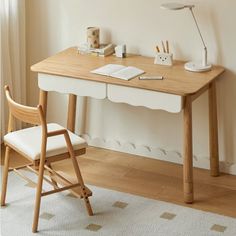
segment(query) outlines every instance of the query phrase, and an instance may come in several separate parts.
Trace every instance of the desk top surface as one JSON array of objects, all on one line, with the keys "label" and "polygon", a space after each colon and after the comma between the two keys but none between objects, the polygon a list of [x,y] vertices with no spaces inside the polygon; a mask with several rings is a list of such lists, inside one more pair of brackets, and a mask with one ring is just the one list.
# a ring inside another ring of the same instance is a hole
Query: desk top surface
[{"label": "desk top surface", "polygon": [[[186,71],[184,68],[184,62],[180,61],[175,61],[173,66],[154,65],[154,58],[137,55],[129,55],[125,58],[118,58],[114,56],[103,57],[99,57],[88,55],[79,55],[76,48],[69,48],[32,66],[31,70],[35,72],[82,79],[100,82],[144,89],[162,92],[184,96],[196,93],[224,72],[224,68],[220,66],[213,66],[212,71],[198,73]],[[146,71],[145,75],[161,75],[165,78],[162,80],[141,80],[137,77],[127,81],[110,77],[93,74],[90,71],[107,64],[121,64],[127,66],[134,66]]]}]

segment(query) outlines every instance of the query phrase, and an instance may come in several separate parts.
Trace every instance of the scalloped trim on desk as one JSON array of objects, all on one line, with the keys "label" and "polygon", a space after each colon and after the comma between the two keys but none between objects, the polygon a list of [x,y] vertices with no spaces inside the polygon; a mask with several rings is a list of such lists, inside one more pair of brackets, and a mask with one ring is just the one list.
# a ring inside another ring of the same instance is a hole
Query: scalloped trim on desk
[{"label": "scalloped trim on desk", "polygon": [[98,99],[104,99],[107,97],[106,90],[107,88],[105,83],[102,83],[93,81],[78,79],[68,77],[52,75],[40,73],[38,75],[38,85],[40,89],[47,91],[54,91],[66,94],[74,94],[80,96],[86,96]]},{"label": "scalloped trim on desk", "polygon": [[129,104],[133,106],[141,106],[156,110],[164,110],[173,113],[178,113],[182,110],[183,106],[183,99],[180,95],[169,94],[161,92],[153,91],[137,88],[121,86],[117,85],[107,84],[107,96],[110,101],[118,103],[125,103]]},{"label": "scalloped trim on desk", "polygon": [[[131,142],[122,142],[118,140],[106,140],[99,137],[91,137],[87,134],[83,134],[82,136],[87,142],[91,146],[103,148],[121,152],[142,156],[159,160],[167,161],[175,163],[182,164],[182,160],[183,158],[182,153],[176,150],[168,150],[167,148],[159,147],[151,147],[147,145],[137,145]],[[203,156],[199,156],[193,155],[193,163],[194,167],[205,169],[210,169],[209,157]],[[226,173],[236,175],[236,163],[221,162],[220,163],[220,171]]]}]

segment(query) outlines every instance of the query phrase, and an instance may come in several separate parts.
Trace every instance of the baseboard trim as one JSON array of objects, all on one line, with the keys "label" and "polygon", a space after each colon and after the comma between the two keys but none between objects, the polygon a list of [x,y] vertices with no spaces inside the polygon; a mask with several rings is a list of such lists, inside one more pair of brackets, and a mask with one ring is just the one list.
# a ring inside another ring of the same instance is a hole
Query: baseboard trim
[{"label": "baseboard trim", "polygon": [[[137,145],[133,143],[129,142],[122,142],[118,140],[105,140],[99,137],[94,137],[96,138],[91,137],[87,134],[83,134],[82,136],[87,142],[91,146],[103,148],[112,150],[146,157],[175,163],[182,164],[182,153],[176,150],[169,150],[164,147],[152,147],[144,145]],[[205,169],[210,169],[209,156],[198,156],[194,155],[193,162],[194,167]],[[220,164],[220,171],[229,174],[236,175],[236,163],[229,163],[221,161]]]}]

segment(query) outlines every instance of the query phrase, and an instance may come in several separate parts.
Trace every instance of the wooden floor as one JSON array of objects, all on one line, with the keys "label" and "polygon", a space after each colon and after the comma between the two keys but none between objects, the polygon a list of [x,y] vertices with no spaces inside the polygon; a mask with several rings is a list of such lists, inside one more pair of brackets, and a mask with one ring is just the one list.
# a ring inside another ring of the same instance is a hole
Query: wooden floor
[{"label": "wooden floor", "polygon": [[[138,156],[90,147],[87,150],[87,154],[78,159],[85,182],[89,184],[142,196],[150,198],[178,204],[193,208],[234,217],[236,218],[236,176],[223,174],[219,177],[211,177],[208,172],[210,171],[194,168],[194,182],[195,200],[194,204],[183,204],[182,179],[182,166],[175,164]],[[63,170],[64,174],[74,178],[72,165],[69,160],[65,160],[53,165],[56,170]],[[14,154],[14,158],[11,161],[11,166],[21,165],[24,160],[20,157]]]}]

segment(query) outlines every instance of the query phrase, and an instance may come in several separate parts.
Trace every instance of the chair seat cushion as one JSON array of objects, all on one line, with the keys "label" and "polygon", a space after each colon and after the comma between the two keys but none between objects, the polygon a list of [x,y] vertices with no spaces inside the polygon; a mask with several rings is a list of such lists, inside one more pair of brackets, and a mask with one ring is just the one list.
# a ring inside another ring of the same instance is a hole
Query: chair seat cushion
[{"label": "chair seat cushion", "polygon": [[[4,136],[4,142],[14,149],[14,147],[20,152],[33,160],[40,159],[41,150],[42,130],[42,126],[36,126],[34,127],[28,128],[12,132]],[[64,135],[56,135],[58,136],[47,137],[47,146],[46,157],[62,154],[68,152],[68,151]],[[73,133],[68,130],[69,135],[74,149],[75,150],[81,149],[87,147],[87,144],[85,140]],[[48,132],[51,131],[60,130],[65,128],[55,123],[51,123],[47,124]]]}]

